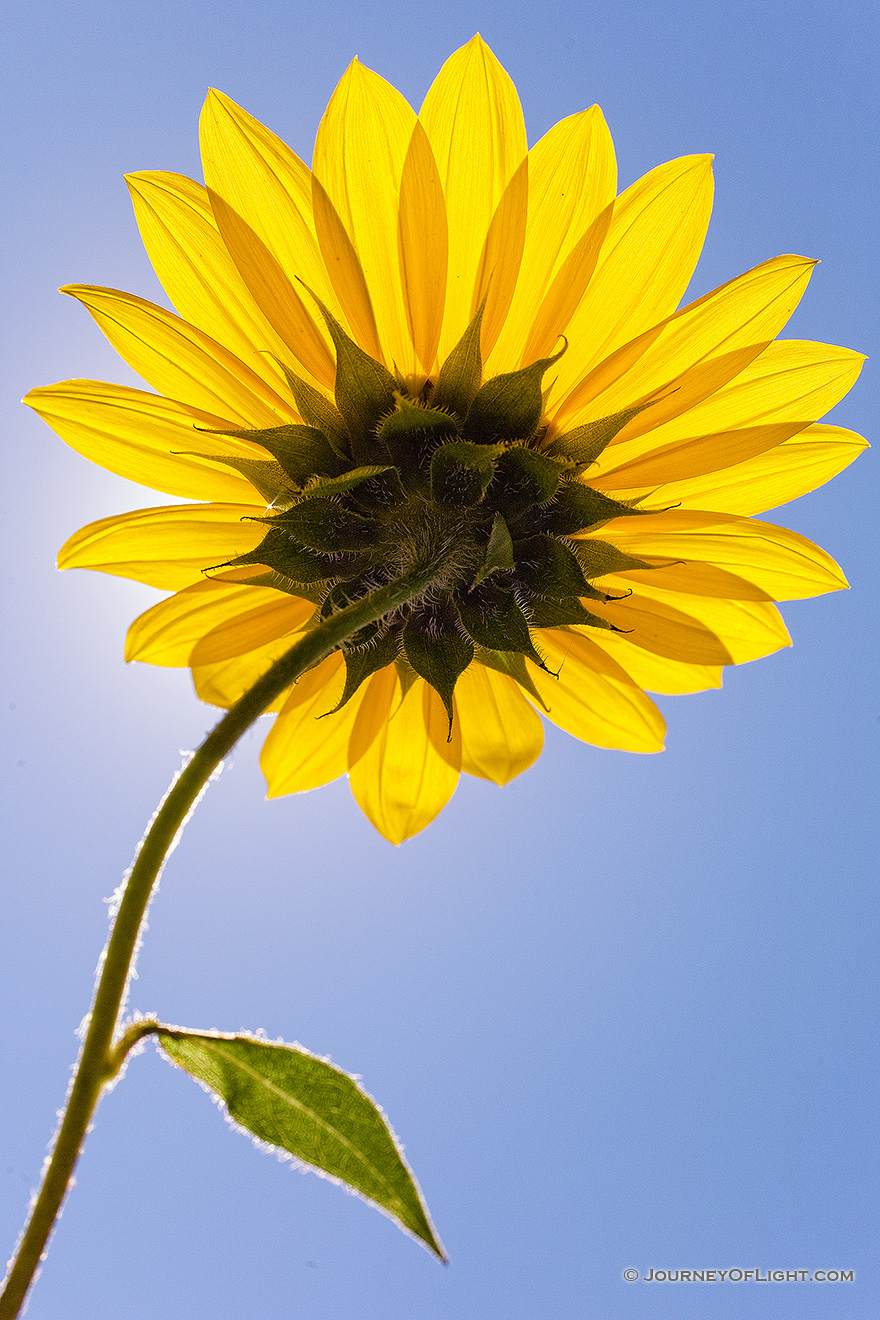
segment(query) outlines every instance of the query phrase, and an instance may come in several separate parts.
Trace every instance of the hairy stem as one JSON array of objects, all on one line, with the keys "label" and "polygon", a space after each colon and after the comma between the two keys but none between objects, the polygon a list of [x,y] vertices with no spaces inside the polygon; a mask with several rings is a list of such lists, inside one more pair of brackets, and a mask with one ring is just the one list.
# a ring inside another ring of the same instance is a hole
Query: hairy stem
[{"label": "hairy stem", "polygon": [[90,1123],[104,1088],[117,1075],[130,1048],[157,1027],[153,1022],[136,1023],[118,1039],[114,1039],[143,918],[166,857],[211,776],[242,735],[292,682],[361,628],[400,607],[430,584],[441,565],[434,563],[409,572],[335,614],[309,631],[246,692],[217,724],[175,780],[145,834],[123,892],[97,984],[87,1032],[52,1153],[45,1168],[42,1184],[8,1273],[0,1301],[0,1320],[15,1320],[21,1310],[63,1202]]}]

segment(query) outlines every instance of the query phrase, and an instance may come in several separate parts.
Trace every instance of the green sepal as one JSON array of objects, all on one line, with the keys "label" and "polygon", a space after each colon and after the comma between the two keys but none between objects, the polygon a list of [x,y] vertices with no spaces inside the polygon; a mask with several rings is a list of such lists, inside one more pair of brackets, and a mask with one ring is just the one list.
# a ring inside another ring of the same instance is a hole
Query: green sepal
[{"label": "green sepal", "polygon": [[511,588],[498,587],[488,581],[469,591],[460,592],[454,598],[461,622],[475,644],[491,650],[516,652],[529,656],[543,667],[543,662],[534,649],[529,630],[529,624]]},{"label": "green sepal", "polygon": [[182,455],[203,458],[232,468],[241,474],[268,503],[272,503],[281,496],[293,494],[291,481],[282,466],[277,462],[270,460],[225,455],[207,454],[195,451],[180,451]]},{"label": "green sepal", "polygon": [[608,521],[615,517],[643,514],[648,512],[620,502],[599,491],[575,481],[565,481],[560,484],[552,511],[549,529],[556,535],[567,536]]},{"label": "green sepal", "polygon": [[308,584],[298,583],[273,569],[266,572],[259,572],[247,577],[237,577],[234,585],[251,585],[267,587],[310,601],[319,606],[325,595],[325,584],[320,580],[316,583]]},{"label": "green sepal", "polygon": [[543,709],[549,713],[549,708],[535,686],[526,666],[525,657],[521,654],[513,652],[504,652],[478,647],[475,651],[475,661],[506,676],[513,678]]},{"label": "green sepal", "polygon": [[449,355],[440,370],[432,397],[432,406],[452,412],[460,421],[464,420],[480,388],[482,375],[481,336],[481,326],[485,305],[485,299],[463,335]]},{"label": "green sepal", "polygon": [[560,358],[566,347],[553,356],[541,359],[515,372],[502,374],[487,381],[479,390],[474,398],[463,427],[463,436],[478,443],[492,443],[499,440],[530,439],[536,434],[540,422],[543,405],[542,378],[547,369]]},{"label": "green sepal", "polygon": [[490,533],[483,565],[474,579],[473,585],[477,586],[493,573],[512,571],[514,567],[514,557],[513,542],[506,522],[502,514],[496,512]]},{"label": "green sepal", "polygon": [[379,1207],[444,1261],[445,1256],[416,1183],[400,1152],[400,1147],[381,1110],[350,1075],[301,1048],[240,1035],[201,1033],[161,1027],[157,1033],[158,1043],[168,1058],[223,1101],[231,1119],[253,1136],[346,1184]]},{"label": "green sepal", "polygon": [[[215,433],[238,437],[260,445],[275,459],[294,484],[301,487],[313,476],[336,476],[348,467],[348,460],[341,457],[331,445],[323,431],[311,426],[290,423],[278,427],[255,430],[230,430]],[[239,460],[219,458],[215,461],[231,462],[234,466]],[[254,460],[240,460],[247,463]]]},{"label": "green sepal", "polygon": [[449,736],[450,740],[454,714],[453,693],[458,678],[471,662],[474,655],[474,646],[470,639],[462,633],[456,619],[450,616],[450,611],[428,606],[413,611],[403,630],[403,645],[406,658],[414,670],[436,691],[444,705],[449,719]]},{"label": "green sepal", "polygon": [[245,566],[249,564],[264,564],[296,583],[307,584],[316,582],[331,575],[334,567],[325,558],[304,547],[293,544],[288,534],[277,527],[270,527],[263,541],[253,550],[227,562],[224,567]]},{"label": "green sepal", "polygon": [[590,538],[583,540],[575,540],[571,542],[580,565],[587,578],[599,577],[608,574],[640,569],[649,569],[659,566],[630,555],[611,544]]},{"label": "green sepal", "polygon": [[301,500],[291,508],[271,519],[264,520],[283,527],[287,534],[308,548],[332,554],[361,551],[369,547],[375,538],[375,526],[370,520],[331,499],[318,497]]},{"label": "green sepal", "polygon": [[563,468],[558,461],[532,449],[522,446],[515,446],[504,451],[499,458],[496,467],[496,484],[493,489],[492,500],[501,507],[507,517],[512,520],[534,506],[544,504],[552,498],[558,487]]},{"label": "green sepal", "polygon": [[547,447],[546,452],[558,455],[580,464],[588,464],[594,462],[607,446],[628,423],[633,418],[660,400],[651,400],[585,424],[554,438]]},{"label": "green sepal", "polygon": [[395,471],[392,467],[385,465],[370,465],[352,469],[336,477],[325,479],[315,479],[302,493],[303,498],[326,497],[341,495],[355,490],[361,485],[380,475]]},{"label": "green sepal", "polygon": [[352,443],[352,454],[355,461],[364,464],[377,461],[380,449],[375,432],[381,418],[393,409],[397,382],[391,372],[353,341],[320,300],[316,299],[336,349],[336,368],[335,393],[336,405],[347,427]]},{"label": "green sepal", "polygon": [[470,506],[478,503],[483,497],[495,473],[496,454],[492,448],[458,440],[435,448],[431,461],[431,492],[434,502],[464,506]]},{"label": "green sepal", "polygon": [[292,393],[299,413],[305,423],[323,433],[333,449],[342,457],[348,458],[350,454],[350,443],[345,421],[338,409],[318,390],[291,372],[282,362],[280,364]]},{"label": "green sepal", "polygon": [[540,595],[554,597],[575,597],[588,594],[590,589],[577,556],[560,541],[549,535],[538,535],[514,542],[517,580],[528,589]]},{"label": "green sepal", "polygon": [[431,408],[419,406],[398,394],[395,411],[380,424],[378,435],[407,486],[427,491],[429,479],[428,468],[431,453],[446,440],[457,433],[457,421],[447,413]]},{"label": "green sepal", "polygon": [[553,628],[576,624],[587,625],[617,632],[623,631],[607,620],[595,615],[586,609],[577,597],[551,598],[533,594],[530,598],[527,606],[532,627]]},{"label": "green sepal", "polygon": [[347,646],[342,649],[346,668],[345,685],[339,701],[329,714],[335,713],[345,706],[362,684],[366,680],[381,669],[395,663],[400,650],[400,633],[399,629],[389,631],[379,632],[365,645],[355,647]]}]

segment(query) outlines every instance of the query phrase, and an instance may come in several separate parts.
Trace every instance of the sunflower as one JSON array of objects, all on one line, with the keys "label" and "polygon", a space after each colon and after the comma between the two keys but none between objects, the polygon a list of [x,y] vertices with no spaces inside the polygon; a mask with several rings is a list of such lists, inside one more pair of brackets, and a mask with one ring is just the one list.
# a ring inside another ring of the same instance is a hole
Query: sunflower
[{"label": "sunflower", "polygon": [[309,627],[432,555],[436,574],[407,604],[351,637],[282,694],[261,757],[271,796],[310,789],[348,772],[354,797],[378,830],[395,843],[423,828],[450,799],[461,771],[503,784],[535,762],[542,748],[542,715],[587,743],[647,753],[662,748],[664,720],[645,692],[682,693],[720,686],[723,666],[755,659],[790,643],[774,601],[820,594],[847,585],[835,562],[805,538],[751,516],[815,488],[847,465],[866,443],[848,430],[814,423],[850,389],[864,359],[846,348],[776,338],[803,294],[814,262],[796,255],[774,258],[676,311],[700,254],[712,202],[711,157],[690,155],[658,167],[617,196],[614,147],[598,106],[561,121],[530,149],[513,82],[478,35],[444,64],[417,116],[397,90],[355,60],[341,79],[318,129],[312,168],[223,94],[210,93],[200,123],[205,186],[171,172],[134,173],[128,180],[144,245],[177,313],[113,289],[70,285],[117,350],[157,393],[80,379],[34,390],[26,400],[75,449],[118,474],[188,501],[99,520],[65,543],[58,563],[128,576],[173,593],[137,619],[128,633],[127,659],[190,668],[199,698],[228,709]]}]

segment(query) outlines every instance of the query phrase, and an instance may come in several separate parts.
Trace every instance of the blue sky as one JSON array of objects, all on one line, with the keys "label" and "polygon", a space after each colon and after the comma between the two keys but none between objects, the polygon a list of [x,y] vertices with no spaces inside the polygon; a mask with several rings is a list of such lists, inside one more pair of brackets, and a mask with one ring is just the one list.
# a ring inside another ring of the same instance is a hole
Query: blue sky
[{"label": "blue sky", "polygon": [[[395,851],[360,816],[345,784],[267,804],[257,762],[261,733],[248,735],[189,827],[153,908],[132,1006],[193,1028],[257,1029],[301,1043],[361,1076],[402,1137],[453,1262],[444,1270],[372,1209],[312,1176],[297,1176],[229,1131],[202,1091],[147,1050],[104,1104],[28,1317],[39,1320],[308,1316],[310,1320],[628,1320],[639,1317],[857,1318],[877,1313],[876,1016],[878,467],[871,452],[828,487],[769,516],[825,545],[849,574],[852,591],[784,607],[794,649],[727,673],[723,691],[659,699],[670,726],[667,752],[646,758],[588,748],[550,728],[541,762],[503,791],[469,779],[429,831]],[[702,4],[381,4],[61,3],[11,3],[5,23],[3,385],[5,475],[3,693],[6,916],[0,936],[0,1238],[11,1247],[63,1095],[113,890],[171,773],[214,721],[181,672],[122,664],[125,626],[156,597],[147,587],[95,574],[55,574],[56,547],[85,521],[164,500],[85,463],[17,402],[29,387],[76,375],[134,382],[81,308],[54,292],[62,282],[106,284],[162,300],[132,219],[123,172],[162,168],[199,176],[196,117],[209,84],[226,91],[306,156],[333,85],[355,53],[418,104],[442,61],[479,28],[516,81],[533,141],[555,121],[598,100],[616,139],[623,184],[664,160],[699,150],[716,152],[716,207],[692,297],[781,251],[823,259],[787,333],[876,353],[876,10],[866,2]],[[649,1285],[622,1282],[623,1269],[855,1269],[853,1285]],[[879,392],[871,363],[834,420],[875,437]]]}]

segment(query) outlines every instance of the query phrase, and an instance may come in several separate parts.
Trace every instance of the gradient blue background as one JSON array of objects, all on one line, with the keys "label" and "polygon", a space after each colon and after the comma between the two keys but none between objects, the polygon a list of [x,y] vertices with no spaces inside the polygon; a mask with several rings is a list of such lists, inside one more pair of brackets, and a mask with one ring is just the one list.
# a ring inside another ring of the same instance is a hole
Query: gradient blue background
[{"label": "gradient blue background", "polygon": [[[104,1105],[28,1316],[35,1320],[222,1320],[260,1315],[328,1320],[623,1320],[638,1317],[856,1318],[880,1314],[876,1227],[876,819],[878,696],[877,465],[870,453],[829,487],[770,516],[826,545],[850,574],[853,591],[784,607],[795,648],[729,673],[722,692],[659,700],[671,724],[667,752],[648,759],[584,747],[551,727],[541,762],[504,791],[469,779],[429,831],[395,851],[356,810],[345,783],[267,805],[257,763],[262,727],[248,736],[190,824],[154,906],[132,1006],[192,1027],[265,1030],[302,1043],[362,1076],[403,1138],[453,1262],[445,1270],[373,1209],[313,1176],[298,1176],[232,1134],[202,1091],[147,1049]],[[111,285],[163,300],[139,243],[122,174],[147,167],[199,175],[197,115],[208,84],[222,88],[308,157],[323,106],[354,53],[418,103],[444,58],[479,28],[518,84],[532,141],[558,119],[598,100],[616,138],[623,185],[668,157],[716,151],[717,205],[692,297],[781,251],[823,258],[787,333],[871,351],[877,332],[876,8],[871,3],[490,3],[334,4],[15,1],[5,17],[5,230],[3,612],[8,643],[2,675],[5,913],[0,941],[0,1251],[12,1245],[64,1092],[113,890],[170,775],[215,719],[182,672],[122,664],[124,628],[157,594],[120,578],[53,572],[56,546],[83,522],[162,498],[87,465],[16,401],[30,386],[79,375],[135,383],[81,308],[54,291],[71,281]],[[622,1282],[623,1268],[854,1268],[854,1285],[651,1285]],[[876,436],[877,382],[870,366],[834,420]]]}]

